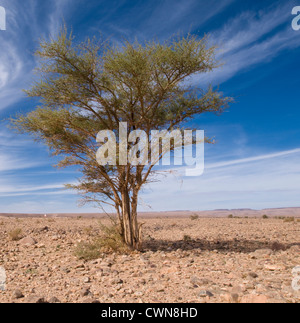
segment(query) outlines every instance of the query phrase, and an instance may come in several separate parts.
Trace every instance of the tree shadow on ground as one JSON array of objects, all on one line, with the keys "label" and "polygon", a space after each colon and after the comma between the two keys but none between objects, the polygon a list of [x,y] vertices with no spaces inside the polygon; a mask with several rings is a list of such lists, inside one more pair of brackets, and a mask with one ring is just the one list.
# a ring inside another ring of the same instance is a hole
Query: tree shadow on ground
[{"label": "tree shadow on ground", "polygon": [[227,253],[231,252],[238,253],[251,253],[261,249],[270,249],[274,251],[283,251],[288,249],[295,245],[300,246],[300,243],[288,244],[284,244],[274,241],[267,242],[263,241],[238,240],[224,241],[220,240],[212,241],[197,239],[188,241],[180,240],[176,241],[160,240],[149,240],[144,242],[143,246],[145,251],[150,251],[155,252],[159,251],[170,252],[178,249],[184,251],[190,251],[194,250],[203,251],[212,251],[216,250],[221,253]]}]

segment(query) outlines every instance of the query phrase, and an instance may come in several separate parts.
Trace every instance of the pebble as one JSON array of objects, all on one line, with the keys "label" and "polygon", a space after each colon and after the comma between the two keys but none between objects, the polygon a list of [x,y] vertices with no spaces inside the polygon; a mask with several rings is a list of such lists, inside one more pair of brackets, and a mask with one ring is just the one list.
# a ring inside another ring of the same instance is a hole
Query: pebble
[{"label": "pebble", "polygon": [[13,298],[18,299],[24,298],[24,297],[23,293],[19,290],[17,290],[19,289],[15,290],[13,294]]}]

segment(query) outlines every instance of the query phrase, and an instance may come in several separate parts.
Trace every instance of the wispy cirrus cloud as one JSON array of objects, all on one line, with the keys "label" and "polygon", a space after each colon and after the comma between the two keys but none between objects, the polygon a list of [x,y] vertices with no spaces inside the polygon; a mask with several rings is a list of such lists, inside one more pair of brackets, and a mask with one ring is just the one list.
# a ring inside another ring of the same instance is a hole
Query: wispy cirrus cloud
[{"label": "wispy cirrus cloud", "polygon": [[[151,210],[158,211],[175,210],[205,210],[221,208],[244,208],[245,206],[258,209],[272,207],[286,207],[299,206],[297,202],[300,191],[299,183],[300,179],[300,149],[285,151],[279,151],[265,155],[250,156],[244,159],[235,159],[220,163],[207,163],[204,175],[200,177],[181,178],[180,173],[184,173],[184,169],[180,169],[176,172],[163,177],[163,181],[149,184],[142,193],[140,203],[140,211],[149,211],[147,205],[151,205]],[[75,199],[71,191],[63,190],[63,183],[56,182],[52,184],[38,185],[22,185],[5,183],[2,178],[0,182],[0,198],[26,197],[22,203],[13,202],[4,206],[3,212],[36,212],[40,213],[75,212],[96,212],[92,207],[87,207],[80,210],[75,207]],[[34,199],[43,196],[43,202]],[[66,204],[66,200],[70,201],[70,204]],[[54,201],[50,196],[55,196]]]},{"label": "wispy cirrus cloud", "polygon": [[20,170],[37,167],[41,166],[41,161],[30,160],[29,158],[22,158],[22,157],[11,154],[4,153],[0,151],[0,172],[4,172],[11,171]]},{"label": "wispy cirrus cloud", "polygon": [[7,30],[0,33],[0,41],[1,45],[0,58],[0,110],[4,109],[24,98],[23,88],[27,88],[31,83],[33,79],[33,71],[36,65],[33,55],[36,49],[38,43],[41,38],[56,34],[62,21],[64,9],[70,2],[70,0],[57,0],[42,2],[34,0],[20,1],[2,0],[1,5],[5,7],[6,11]]},{"label": "wispy cirrus cloud", "polygon": [[[183,174],[184,169],[178,170],[177,175],[169,175],[164,177],[162,182],[150,184],[142,197],[144,201],[157,211],[163,210],[186,210],[187,208],[191,210],[207,210],[221,208],[229,208],[227,209],[249,207],[258,209],[272,207],[295,207],[299,206],[298,198],[300,191],[300,149],[296,149],[289,151],[280,151],[265,155],[250,156],[244,159],[208,164],[205,167],[205,172],[203,176],[199,177],[182,178],[179,174]],[[170,202],[169,196],[173,197]],[[146,208],[140,208],[147,211]]]},{"label": "wispy cirrus cloud", "polygon": [[227,161],[220,162],[218,163],[210,164],[206,166],[206,169],[210,169],[217,168],[226,167],[236,165],[244,164],[259,161],[263,161],[280,157],[297,154],[300,153],[300,147],[296,149],[290,150],[274,153],[252,157]]},{"label": "wispy cirrus cloud", "polygon": [[[7,107],[23,98],[22,88],[26,88],[32,83],[33,77],[32,71],[36,65],[33,55],[40,38],[56,34],[63,20],[71,14],[72,10],[78,10],[85,3],[80,0],[55,0],[41,3],[36,0],[30,0],[25,2],[2,0],[7,12],[7,31],[0,34],[1,47],[6,50],[0,52],[0,109]],[[276,5],[259,12],[247,11],[243,12],[228,21],[218,29],[212,32],[211,42],[220,46],[221,50],[219,57],[224,63],[223,67],[208,75],[200,76],[193,79],[193,83],[207,84],[209,82],[220,83],[229,79],[248,68],[270,60],[278,55],[282,50],[300,47],[300,39],[290,26],[278,31],[277,28],[291,20],[291,3],[280,3]],[[125,7],[125,1],[121,1],[118,6],[109,8],[102,2],[104,15],[100,15],[97,24],[89,27],[89,31],[99,29],[119,42],[124,37],[132,37],[142,39],[157,38],[162,40],[179,31],[184,33],[195,30],[200,31],[202,26],[213,17],[217,15],[234,2],[234,0],[212,1],[208,2],[195,0],[182,1],[176,0],[166,0],[147,3],[137,1],[124,11],[127,14],[117,15],[119,10]],[[74,24],[79,17],[73,17]],[[117,16],[117,20],[111,18]]]},{"label": "wispy cirrus cloud", "polygon": [[[5,128],[5,124],[0,131],[0,174],[4,172],[8,172],[26,169],[38,167],[49,164],[48,160],[38,158],[38,154],[37,153],[33,159],[30,153],[32,147],[32,141],[24,136],[18,135],[12,132]],[[39,145],[35,145],[36,149]]]},{"label": "wispy cirrus cloud", "polygon": [[299,35],[292,30],[291,25],[292,18],[291,13],[291,2],[279,3],[274,7],[267,8],[258,12],[248,11],[243,12],[236,17],[230,20],[218,30],[211,33],[211,44],[218,44],[219,50],[217,57],[224,65],[209,74],[200,76],[193,78],[192,82],[200,84],[215,83],[220,83],[224,82],[256,65],[269,62],[283,51],[300,47],[300,40]]},{"label": "wispy cirrus cloud", "polygon": [[[114,41],[121,41],[123,37],[131,39],[154,39],[163,40],[178,32],[184,33],[195,32],[202,36],[202,30],[227,9],[237,1],[231,0],[188,0],[118,1],[113,5],[108,0],[92,0],[88,2],[81,0],[25,0],[0,0],[0,4],[6,7],[7,15],[7,31],[0,34],[0,111],[23,99],[22,88],[28,88],[33,80],[33,70],[36,64],[32,54],[37,47],[40,38],[56,34],[63,20],[67,20],[68,26],[74,26],[80,37],[95,33],[100,30]],[[143,198],[146,202],[150,202],[156,210],[185,208],[198,209],[233,207],[260,207],[293,206],[299,199],[300,149],[267,153],[268,149],[253,147],[249,141],[246,133],[231,125],[226,133],[226,138],[231,136],[219,157],[211,154],[203,177],[185,179],[184,183],[168,176],[161,184],[153,184],[152,191],[146,191]],[[290,28],[292,1],[276,1],[270,7],[266,7],[270,1],[266,1],[260,6],[256,3],[260,10],[238,8],[235,14],[228,11],[217,23],[212,23],[211,42],[220,45],[221,51],[218,57],[226,64],[212,74],[194,78],[196,84],[219,83],[226,81],[258,65],[271,61],[285,50],[289,50],[300,47],[299,33],[295,32]],[[63,184],[74,181],[74,174],[46,175],[51,163],[47,155],[30,141],[12,136],[7,132],[0,130],[0,195],[2,211],[41,212],[59,212],[76,210],[76,197],[66,191],[62,191]],[[288,147],[299,147],[295,141]]]},{"label": "wispy cirrus cloud", "polygon": [[[36,186],[30,185],[26,186],[4,185],[0,186],[0,196],[5,196],[28,195],[33,193],[37,194],[37,192],[40,192],[50,190],[59,190],[64,189],[64,184],[60,183],[59,184],[45,185],[38,186],[37,184]],[[44,193],[47,194],[51,194],[49,193]]]},{"label": "wispy cirrus cloud", "polygon": [[178,0],[165,0],[161,1],[152,1],[147,4],[143,2],[142,6],[146,16],[142,19],[134,32],[139,34],[141,38],[152,38],[154,37],[162,40],[171,36],[179,32],[182,33],[192,32],[192,30],[199,28],[203,25],[210,19],[218,14],[235,1],[236,0],[225,0],[221,1],[215,0],[206,1],[200,0],[188,0],[184,1]]}]

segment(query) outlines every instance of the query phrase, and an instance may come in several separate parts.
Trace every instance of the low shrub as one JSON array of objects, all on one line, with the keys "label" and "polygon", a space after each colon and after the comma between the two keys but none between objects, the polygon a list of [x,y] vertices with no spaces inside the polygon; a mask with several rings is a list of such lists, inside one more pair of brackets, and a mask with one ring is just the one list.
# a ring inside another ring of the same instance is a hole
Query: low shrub
[{"label": "low shrub", "polygon": [[99,259],[103,253],[108,253],[112,252],[119,253],[125,253],[129,252],[129,249],[125,243],[121,234],[120,230],[119,225],[115,224],[108,226],[101,225],[102,232],[102,236],[97,238],[90,242],[82,242],[78,244],[75,250],[75,255],[78,259],[85,260],[92,260]]},{"label": "low shrub", "polygon": [[295,222],[295,218],[293,217],[288,217],[284,219],[285,224],[286,223]]},{"label": "low shrub", "polygon": [[22,229],[16,228],[18,229],[15,229],[9,232],[8,234],[11,240],[14,241],[18,241],[22,239]]},{"label": "low shrub", "polygon": [[192,238],[188,235],[184,235],[183,240],[186,242],[188,242],[192,240]]}]

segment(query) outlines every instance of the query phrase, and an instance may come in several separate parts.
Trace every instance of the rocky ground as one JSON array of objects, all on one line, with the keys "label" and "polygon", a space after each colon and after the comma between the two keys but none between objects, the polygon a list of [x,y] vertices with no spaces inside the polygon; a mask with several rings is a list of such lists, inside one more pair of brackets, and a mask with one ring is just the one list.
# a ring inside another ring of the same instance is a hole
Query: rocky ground
[{"label": "rocky ground", "polygon": [[[133,253],[125,255],[111,254],[97,260],[89,261],[78,260],[74,255],[74,250],[80,241],[89,241],[100,233],[99,219],[28,219],[0,218],[0,266],[5,268],[7,277],[6,290],[0,292],[0,302],[30,303],[59,302],[94,303],[134,302],[147,303],[157,302],[196,303],[236,302],[249,303],[257,302],[296,303],[300,302],[300,291],[296,291],[292,288],[293,268],[300,265],[300,221],[287,222],[271,219],[144,219],[144,253]],[[12,241],[12,231],[19,229],[17,241]]]}]

